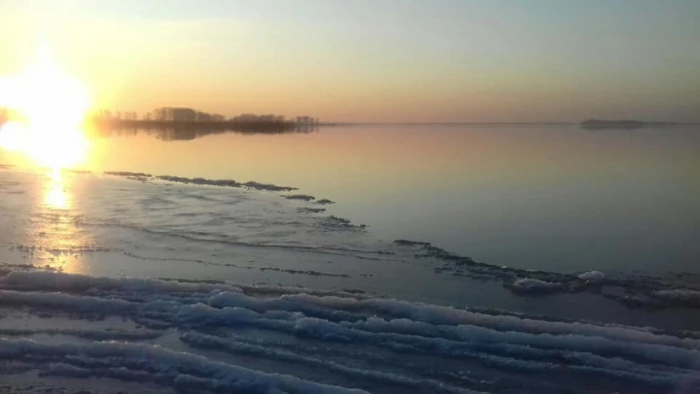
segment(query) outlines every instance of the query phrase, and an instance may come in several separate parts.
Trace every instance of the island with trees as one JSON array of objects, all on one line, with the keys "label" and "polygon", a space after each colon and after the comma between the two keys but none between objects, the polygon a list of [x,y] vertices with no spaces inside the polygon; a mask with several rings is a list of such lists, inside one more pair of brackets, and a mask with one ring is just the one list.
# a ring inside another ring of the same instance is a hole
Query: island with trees
[{"label": "island with trees", "polygon": [[228,118],[220,114],[210,113],[199,111],[192,108],[180,107],[161,107],[140,116],[134,112],[128,112],[104,110],[96,111],[88,117],[87,122],[93,129],[106,131],[124,129],[152,129],[225,131],[225,130],[275,133],[300,129],[310,129],[320,125],[319,119],[308,116],[300,116],[288,119],[281,115],[267,114],[260,115],[247,113]]}]

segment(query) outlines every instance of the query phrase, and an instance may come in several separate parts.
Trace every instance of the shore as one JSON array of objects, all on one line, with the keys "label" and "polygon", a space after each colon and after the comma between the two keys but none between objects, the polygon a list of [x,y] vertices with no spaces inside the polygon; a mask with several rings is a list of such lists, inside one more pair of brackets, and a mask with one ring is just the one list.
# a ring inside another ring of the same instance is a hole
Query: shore
[{"label": "shore", "polygon": [[688,318],[699,306],[693,277],[674,279],[599,272],[561,273],[495,266],[451,253],[423,241],[399,240],[387,243],[376,240],[366,228],[323,211],[322,199],[298,193],[291,186],[130,173],[66,173],[60,181],[7,166],[0,171],[0,188],[6,196],[2,237],[0,276],[0,371],[12,389],[49,384],[70,393],[73,380],[86,392],[110,392],[108,387],[153,392],[224,392],[231,391],[428,393],[508,392],[542,393],[606,391],[664,393],[683,384],[695,389],[693,362],[700,353],[700,322]]}]

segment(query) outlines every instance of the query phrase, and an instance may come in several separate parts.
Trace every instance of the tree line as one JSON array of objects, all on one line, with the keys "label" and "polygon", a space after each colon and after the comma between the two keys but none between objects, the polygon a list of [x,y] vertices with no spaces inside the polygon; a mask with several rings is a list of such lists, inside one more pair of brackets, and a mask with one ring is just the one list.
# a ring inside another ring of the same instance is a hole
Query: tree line
[{"label": "tree line", "polygon": [[140,116],[136,112],[130,111],[122,111],[100,110],[95,112],[90,116],[90,120],[101,122],[111,122],[118,121],[132,122],[136,121],[149,122],[172,122],[187,123],[200,122],[204,123],[215,122],[248,123],[285,124],[318,125],[320,122],[318,118],[307,116],[299,116],[288,119],[281,115],[244,113],[228,118],[223,115],[215,113],[209,113],[185,107],[161,107]]}]

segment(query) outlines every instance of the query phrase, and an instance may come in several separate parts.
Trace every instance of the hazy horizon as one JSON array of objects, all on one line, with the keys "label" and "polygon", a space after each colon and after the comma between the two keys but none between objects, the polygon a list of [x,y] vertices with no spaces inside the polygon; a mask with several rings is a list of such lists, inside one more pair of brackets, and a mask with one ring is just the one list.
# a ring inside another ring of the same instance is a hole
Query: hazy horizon
[{"label": "hazy horizon", "polygon": [[184,106],[229,115],[248,112],[314,116],[330,122],[429,123],[487,122],[574,122],[590,118],[627,118],[647,120],[690,122],[700,120],[700,85],[694,77],[700,60],[698,16],[700,1],[628,1],[608,2],[542,1],[500,2],[445,0],[433,2],[411,1],[267,1],[151,1],[145,4],[137,1],[5,1],[0,1],[0,23],[13,39],[0,41],[0,75],[17,73],[44,44],[61,67],[84,83],[90,91],[92,107],[144,112],[163,106]]}]

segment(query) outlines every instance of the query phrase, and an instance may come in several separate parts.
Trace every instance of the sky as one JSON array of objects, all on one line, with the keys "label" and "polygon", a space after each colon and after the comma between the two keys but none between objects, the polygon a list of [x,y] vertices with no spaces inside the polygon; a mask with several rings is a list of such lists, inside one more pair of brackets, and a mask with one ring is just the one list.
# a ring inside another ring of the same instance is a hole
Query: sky
[{"label": "sky", "polygon": [[230,116],[245,112],[316,116],[326,121],[399,122],[577,121],[593,117],[657,120],[700,121],[700,0],[683,0],[321,0],[0,0],[0,76],[21,71],[44,45],[59,65],[87,85],[94,107],[144,112],[163,106],[186,106]]}]

